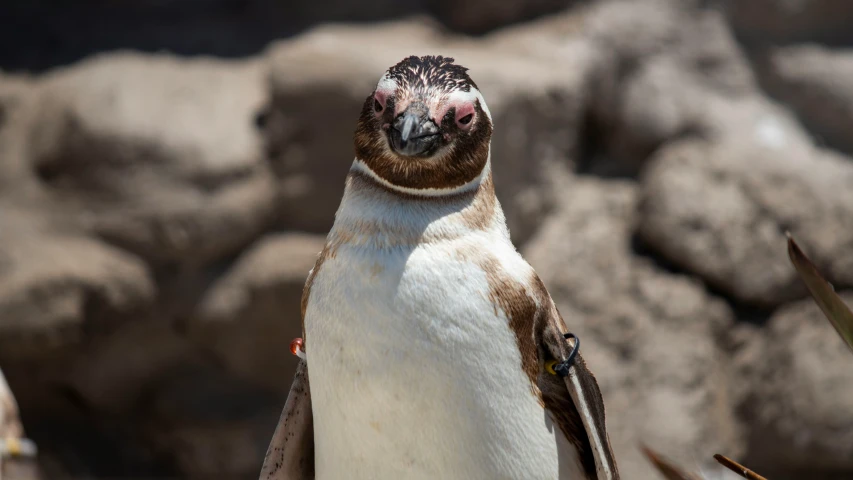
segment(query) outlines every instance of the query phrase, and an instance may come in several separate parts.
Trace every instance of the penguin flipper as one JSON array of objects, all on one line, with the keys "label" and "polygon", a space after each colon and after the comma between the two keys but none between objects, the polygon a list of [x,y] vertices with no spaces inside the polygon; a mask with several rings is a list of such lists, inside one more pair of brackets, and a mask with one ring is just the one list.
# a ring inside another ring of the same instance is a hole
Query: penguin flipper
[{"label": "penguin flipper", "polygon": [[619,480],[619,473],[613,455],[606,429],[605,420],[604,404],[597,381],[578,353],[564,380],[568,391],[583,423],[595,461],[598,480]]},{"label": "penguin flipper", "polygon": [[[540,371],[538,384],[544,404],[568,439],[574,442],[581,454],[581,462],[588,478],[596,480],[619,480],[620,476],[610,443],[606,427],[604,402],[596,378],[586,364],[580,352],[579,337],[569,333],[565,322],[541,280],[536,275],[534,284],[537,291],[533,294],[540,299],[539,308],[534,321],[534,339],[537,351],[549,358],[550,367]],[[554,364],[562,365],[555,370]]]},{"label": "penguin flipper", "polygon": [[311,480],[315,479],[313,415],[308,373],[306,361],[302,359],[298,364],[291,388],[277,426],[265,456],[259,480]]}]

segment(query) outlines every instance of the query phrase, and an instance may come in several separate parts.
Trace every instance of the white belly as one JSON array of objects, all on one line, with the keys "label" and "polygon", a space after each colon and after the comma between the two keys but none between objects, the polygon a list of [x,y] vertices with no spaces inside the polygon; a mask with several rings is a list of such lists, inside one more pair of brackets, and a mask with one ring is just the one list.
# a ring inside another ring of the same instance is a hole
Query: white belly
[{"label": "white belly", "polygon": [[[314,412],[317,479],[523,479],[578,478],[575,455],[537,400],[523,371],[516,341],[503,312],[492,305],[485,274],[477,265],[459,258],[450,243],[381,252],[364,247],[342,247],[321,266],[312,288],[305,320],[307,354]],[[502,260],[508,256],[514,265],[529,268],[508,245],[493,253]]]}]

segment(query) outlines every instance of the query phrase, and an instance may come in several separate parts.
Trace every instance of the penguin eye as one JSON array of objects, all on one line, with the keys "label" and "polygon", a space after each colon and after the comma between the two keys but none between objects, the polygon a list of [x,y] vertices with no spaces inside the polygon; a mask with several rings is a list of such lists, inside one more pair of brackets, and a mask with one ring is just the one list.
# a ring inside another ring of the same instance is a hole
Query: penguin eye
[{"label": "penguin eye", "polygon": [[388,93],[382,90],[378,90],[374,92],[373,99],[373,109],[375,114],[378,115],[386,109],[388,100]]},{"label": "penguin eye", "polygon": [[475,109],[473,105],[469,103],[457,107],[455,115],[457,127],[462,130],[467,130],[471,127],[474,115],[475,115]]}]

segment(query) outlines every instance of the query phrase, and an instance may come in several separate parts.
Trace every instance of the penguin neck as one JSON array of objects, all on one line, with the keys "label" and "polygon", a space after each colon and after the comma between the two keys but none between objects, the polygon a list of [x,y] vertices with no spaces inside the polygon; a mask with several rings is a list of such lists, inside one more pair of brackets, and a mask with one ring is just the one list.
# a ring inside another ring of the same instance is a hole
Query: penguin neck
[{"label": "penguin neck", "polygon": [[411,192],[388,185],[364,167],[364,163],[356,159],[347,178],[345,192],[330,235],[330,242],[336,244],[345,244],[383,249],[387,248],[414,247],[424,244],[457,240],[469,235],[495,235],[508,241],[509,235],[505,225],[505,218],[495,194],[489,162],[475,179],[462,186],[443,191]]},{"label": "penguin neck", "polygon": [[382,187],[391,192],[396,193],[403,197],[408,198],[412,197],[425,199],[454,197],[467,192],[473,192],[485,181],[486,177],[491,176],[490,159],[490,153],[484,157],[484,166],[475,177],[467,182],[460,185],[455,185],[438,188],[415,188],[407,187],[393,183],[375,171],[369,166],[370,162],[366,162],[360,158],[356,158],[351,167],[350,172],[358,173],[363,175],[371,180],[377,185]]}]

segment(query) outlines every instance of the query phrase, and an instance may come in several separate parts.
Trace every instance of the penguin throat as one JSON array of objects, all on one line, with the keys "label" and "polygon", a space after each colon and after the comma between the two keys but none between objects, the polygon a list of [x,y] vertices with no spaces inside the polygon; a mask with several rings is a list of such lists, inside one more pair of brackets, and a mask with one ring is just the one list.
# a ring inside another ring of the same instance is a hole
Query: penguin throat
[{"label": "penguin throat", "polygon": [[364,175],[381,187],[392,192],[400,194],[407,197],[421,197],[430,198],[455,196],[476,191],[483,182],[490,175],[490,154],[484,167],[473,179],[461,185],[447,188],[413,188],[395,184],[387,180],[370,168],[367,163],[356,157],[350,169],[351,173]]}]

